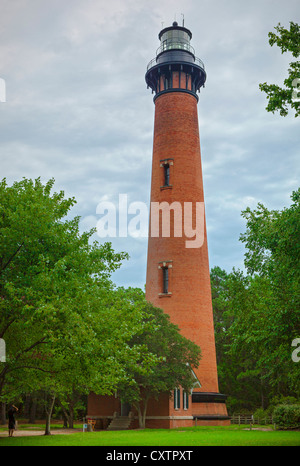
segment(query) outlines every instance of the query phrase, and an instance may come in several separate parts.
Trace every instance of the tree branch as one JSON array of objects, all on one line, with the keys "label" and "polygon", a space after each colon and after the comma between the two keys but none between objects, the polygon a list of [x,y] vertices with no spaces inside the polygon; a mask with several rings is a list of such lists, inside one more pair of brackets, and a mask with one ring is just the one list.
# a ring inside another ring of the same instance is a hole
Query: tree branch
[{"label": "tree branch", "polygon": [[0,338],[3,338],[4,335],[7,330],[10,326],[16,319],[13,319],[9,321],[4,327],[0,333]]},{"label": "tree branch", "polygon": [[60,371],[54,371],[53,369],[49,370],[38,367],[37,366],[21,365],[22,366],[17,366],[10,368],[8,368],[7,373],[11,372],[15,370],[24,369],[31,369],[38,370],[42,372],[49,373],[57,373]]},{"label": "tree branch", "polygon": [[37,341],[27,348],[22,351],[17,355],[16,354],[15,360],[18,360],[23,354],[28,352],[32,349],[40,344],[44,343],[46,339],[46,336],[43,337],[43,338]]},{"label": "tree branch", "polygon": [[24,242],[22,242],[15,252],[10,258],[5,265],[1,268],[0,273],[1,274],[6,268],[18,253],[24,244]]}]

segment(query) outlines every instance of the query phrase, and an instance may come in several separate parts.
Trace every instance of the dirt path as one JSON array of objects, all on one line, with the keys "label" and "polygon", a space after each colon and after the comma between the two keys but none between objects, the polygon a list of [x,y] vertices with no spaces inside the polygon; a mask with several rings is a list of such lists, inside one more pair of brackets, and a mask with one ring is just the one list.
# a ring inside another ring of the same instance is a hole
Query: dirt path
[{"label": "dirt path", "polygon": [[[43,430],[16,430],[14,433],[14,437],[35,436],[39,436],[44,435],[45,431]],[[51,432],[52,435],[61,434],[70,434],[75,433],[82,432],[82,429],[52,429]],[[8,437],[8,431],[0,431],[0,438],[3,437]]]}]

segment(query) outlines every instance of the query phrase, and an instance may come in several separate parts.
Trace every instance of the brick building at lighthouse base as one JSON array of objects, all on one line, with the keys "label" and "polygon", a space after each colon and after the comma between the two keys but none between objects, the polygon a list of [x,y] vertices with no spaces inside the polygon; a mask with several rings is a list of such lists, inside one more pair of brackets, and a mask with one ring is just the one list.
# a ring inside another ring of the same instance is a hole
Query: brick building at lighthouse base
[{"label": "brick building at lighthouse base", "polygon": [[[184,392],[181,390],[171,394],[171,399],[168,393],[161,394],[158,400],[149,400],[145,428],[169,429],[183,427],[190,427],[198,425],[210,426],[221,425],[230,425],[230,419],[227,414],[225,399],[225,395],[214,393],[206,393],[189,395],[188,406],[183,405],[184,399]],[[124,424],[124,419],[126,428],[131,429],[139,429],[138,415],[134,408],[126,404],[122,405],[121,401],[115,396],[101,396],[91,393],[88,398],[88,405],[87,418],[96,420],[96,429],[105,429],[109,428],[114,420],[116,426]],[[180,397],[180,405],[175,407],[174,402],[176,396],[177,397],[177,404]]]}]

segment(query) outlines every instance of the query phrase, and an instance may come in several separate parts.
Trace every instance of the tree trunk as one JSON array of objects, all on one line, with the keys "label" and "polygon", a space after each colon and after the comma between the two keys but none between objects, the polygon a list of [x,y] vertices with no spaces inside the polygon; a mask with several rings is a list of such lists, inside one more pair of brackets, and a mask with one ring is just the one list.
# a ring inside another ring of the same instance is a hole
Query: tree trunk
[{"label": "tree trunk", "polygon": [[30,408],[29,411],[29,421],[27,421],[31,424],[35,424],[36,419],[37,401],[36,395],[33,395],[31,402]]},{"label": "tree trunk", "polygon": [[141,404],[142,403],[139,403],[135,405],[138,413],[139,423],[139,428],[141,429],[145,429],[145,422],[146,418],[147,406],[149,398],[147,395],[144,401],[143,399],[143,409],[142,411]]},{"label": "tree trunk", "polygon": [[60,405],[61,407],[63,412],[64,422],[64,427],[73,428],[74,424],[74,411],[73,404],[71,403],[69,403],[69,411],[65,408],[61,402],[60,401]]},{"label": "tree trunk", "polygon": [[261,407],[264,411],[265,407],[264,391],[264,384],[262,378],[260,379],[261,385]]},{"label": "tree trunk", "polygon": [[7,403],[3,402],[1,404],[1,421],[0,423],[3,425],[7,424],[6,423],[6,404]]},{"label": "tree trunk", "polygon": [[73,429],[74,425],[74,411],[73,406],[70,402],[69,407],[69,419],[68,417],[69,427],[71,429]]},{"label": "tree trunk", "polygon": [[149,398],[147,395],[144,401],[143,419],[143,429],[145,429],[146,414],[147,410],[147,406]]},{"label": "tree trunk", "polygon": [[133,404],[133,405],[136,409],[138,414],[139,426],[140,429],[144,428],[142,426],[143,423],[142,420],[142,414],[141,410],[140,403],[136,402],[134,403]]},{"label": "tree trunk", "polygon": [[51,396],[49,405],[46,406],[46,419],[45,434],[43,435],[51,435],[50,426],[51,418],[54,405],[55,401],[55,394],[52,394]]},{"label": "tree trunk", "polygon": [[68,422],[67,415],[66,417],[64,410],[63,413],[63,428],[68,428]]}]

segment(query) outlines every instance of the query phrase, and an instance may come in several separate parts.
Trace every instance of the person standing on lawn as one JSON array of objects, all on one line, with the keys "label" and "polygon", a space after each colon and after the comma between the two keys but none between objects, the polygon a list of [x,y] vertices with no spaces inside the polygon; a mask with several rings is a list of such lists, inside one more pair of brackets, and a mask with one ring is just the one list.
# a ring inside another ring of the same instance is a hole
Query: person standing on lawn
[{"label": "person standing on lawn", "polygon": [[12,405],[8,411],[8,423],[9,437],[12,437],[15,429],[16,422],[15,417],[15,413],[18,412],[18,408],[16,406]]}]

